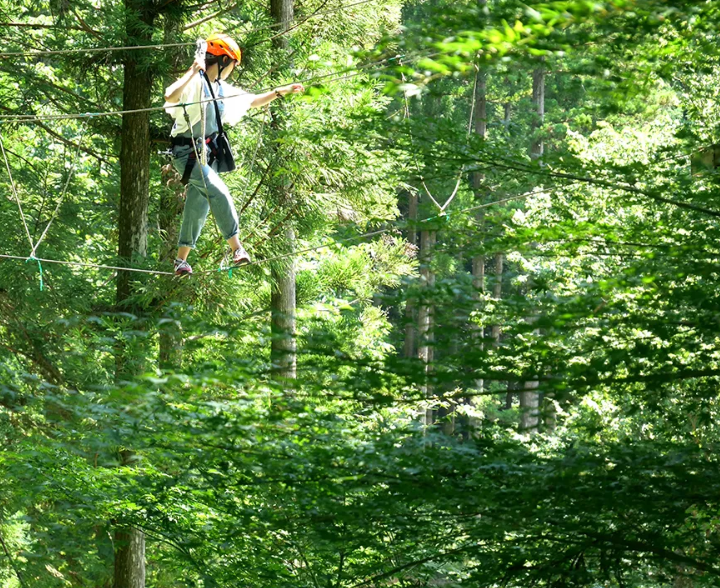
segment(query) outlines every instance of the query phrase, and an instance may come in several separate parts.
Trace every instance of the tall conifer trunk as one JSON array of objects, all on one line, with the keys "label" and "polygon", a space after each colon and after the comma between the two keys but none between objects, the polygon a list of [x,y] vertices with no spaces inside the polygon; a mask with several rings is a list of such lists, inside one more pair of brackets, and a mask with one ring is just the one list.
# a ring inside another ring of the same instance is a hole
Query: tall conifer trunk
[{"label": "tall conifer trunk", "polygon": [[[147,250],[147,238],[150,161],[150,132],[148,111],[123,115],[121,130],[120,173],[120,190],[118,252],[121,264],[129,264],[136,258],[145,257]],[[128,527],[115,530],[114,588],[145,588],[145,534],[137,528]],[[151,106],[152,70],[137,61],[143,57],[137,52],[127,52],[124,62],[123,110],[145,109]],[[150,4],[137,0],[125,0],[127,45],[150,44],[152,40],[150,34],[155,15]],[[118,379],[138,373],[142,370],[147,358],[136,350],[131,353],[120,345],[116,350],[116,368]],[[129,303],[133,295],[133,275],[129,272],[119,271],[117,281],[117,305],[119,309],[137,312],[143,310]],[[122,461],[127,464],[131,456],[130,452],[123,452]]]},{"label": "tall conifer trunk", "polygon": [[134,527],[115,531],[114,540],[116,547],[114,571],[113,588],[145,588],[145,537],[143,532]]},{"label": "tall conifer trunk", "polygon": [[[415,300],[410,297],[406,300],[405,317],[405,322],[404,357],[410,358],[415,356],[415,343],[416,325],[414,324],[415,318]],[[409,191],[408,196],[409,201],[408,218],[410,225],[407,237],[408,243],[415,248],[417,247],[417,230],[416,224],[418,216],[418,194],[414,191]]]},{"label": "tall conifer trunk", "polygon": [[[484,140],[487,135],[487,97],[486,93],[487,83],[487,73],[479,70],[477,83],[475,87],[475,99],[474,127],[475,133]],[[479,302],[485,290],[485,267],[486,259],[484,253],[472,257],[472,270],[474,293],[475,300]],[[471,177],[473,192],[476,201],[481,205],[485,199],[481,188],[484,176],[481,172],[475,171]],[[483,349],[483,336],[484,326],[475,324],[472,328],[472,335],[476,345]],[[485,213],[481,208],[477,215],[477,220],[481,228],[481,239],[484,235]],[[475,385],[481,392],[484,387],[483,379],[477,379]],[[480,6],[484,5],[484,1],[480,0]]]},{"label": "tall conifer trunk", "polygon": [[[423,391],[425,397],[429,397],[432,393],[432,388],[428,381],[432,367],[433,355],[433,307],[429,298],[429,292],[435,284],[435,276],[431,266],[432,255],[436,239],[436,231],[424,229],[420,235],[420,275],[421,285],[425,292],[422,296],[418,311],[418,357],[424,364],[425,380]],[[434,423],[434,412],[431,407],[426,410],[425,424],[429,426]]]},{"label": "tall conifer trunk", "polygon": [[[296,341],[295,337],[296,319],[296,271],[294,258],[290,257],[282,260],[282,265],[273,265],[272,273],[271,306],[271,331],[272,335],[271,350],[271,358],[274,373],[281,378],[292,379],[296,378]],[[283,241],[283,251],[293,253],[295,246],[295,236],[294,229],[288,226],[281,237]]]},{"label": "tall conifer trunk", "polygon": [[[123,114],[121,130],[119,223],[118,254],[122,263],[130,263],[134,258],[145,257],[147,249],[147,235],[149,192],[150,137],[149,112]],[[123,111],[150,108],[153,77],[150,69],[138,63],[138,52],[128,52],[124,62]],[[145,3],[135,0],[126,0],[126,9],[129,13],[126,26],[128,38],[132,44],[151,43],[149,32],[141,25],[152,25],[155,16],[143,8]],[[117,302],[123,305],[131,295],[132,273],[120,271],[117,280]]]},{"label": "tall conifer trunk", "polygon": [[[533,71],[532,102],[535,110],[533,124],[534,137],[531,146],[531,158],[536,159],[541,158],[544,152],[544,144],[539,132],[544,121],[545,107],[545,69],[543,64]],[[539,421],[539,382],[536,378],[523,383],[523,389],[520,393],[521,418],[520,429],[526,432],[533,432],[538,429]],[[535,318],[531,316],[528,320],[534,322]]]},{"label": "tall conifer trunk", "polygon": [[[281,378],[294,379],[296,375],[296,269],[294,256],[296,236],[289,218],[288,225],[282,233],[282,252],[292,255],[278,264],[273,264],[271,272],[271,329],[272,333],[271,352],[271,360],[275,374]],[[287,31],[294,16],[294,0],[270,0],[270,13],[280,32]],[[288,37],[283,35],[273,40],[278,69],[286,68],[289,49]],[[276,199],[286,210],[292,206],[289,182],[282,179],[274,185]],[[279,130],[282,124],[281,118],[274,116],[272,124],[275,130]]]},{"label": "tall conifer trunk", "polygon": [[[184,186],[179,182],[180,176],[175,170],[171,162],[162,168],[162,179],[164,187],[161,191],[160,209],[158,213],[158,227],[163,238],[162,246],[159,257],[162,262],[166,267],[170,267],[175,256],[178,238],[180,215],[182,208]],[[159,328],[159,338],[158,363],[161,370],[176,370],[181,367],[183,341],[181,324],[167,323]],[[164,43],[172,43],[182,35],[182,23],[179,19],[166,18],[164,28]],[[185,58],[181,52],[177,51],[170,55],[171,71],[182,71]],[[164,276],[167,287],[167,297],[174,297],[178,293],[178,289],[173,287],[173,276]],[[169,73],[164,85],[168,86],[174,81]]]}]

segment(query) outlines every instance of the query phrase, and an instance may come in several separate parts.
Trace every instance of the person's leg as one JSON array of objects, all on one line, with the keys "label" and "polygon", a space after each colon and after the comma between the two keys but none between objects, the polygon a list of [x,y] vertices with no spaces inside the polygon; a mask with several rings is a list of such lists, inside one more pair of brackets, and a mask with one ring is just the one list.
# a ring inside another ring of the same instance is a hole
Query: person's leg
[{"label": "person's leg", "polygon": [[191,175],[191,179],[188,185],[181,227],[178,242],[178,259],[186,260],[191,249],[195,247],[200,234],[206,220],[209,208],[207,199],[204,193],[204,187],[198,187]]},{"label": "person's leg", "polygon": [[227,242],[230,247],[233,252],[241,247],[241,245],[237,234],[232,237],[228,239],[227,238]]},{"label": "person's leg", "polygon": [[[179,275],[192,274],[192,268],[186,261],[190,251],[195,245],[206,220],[209,207],[205,191],[205,185],[198,164],[196,164],[192,171],[187,187],[185,203],[182,222],[178,242],[178,250],[175,262],[175,273]],[[187,156],[173,160],[178,173],[184,172]]]},{"label": "person's leg", "polygon": [[220,231],[233,252],[233,263],[240,263],[249,262],[250,258],[240,243],[238,236],[238,218],[232,197],[227,187],[215,170],[209,168],[206,178],[209,196],[209,203]]}]

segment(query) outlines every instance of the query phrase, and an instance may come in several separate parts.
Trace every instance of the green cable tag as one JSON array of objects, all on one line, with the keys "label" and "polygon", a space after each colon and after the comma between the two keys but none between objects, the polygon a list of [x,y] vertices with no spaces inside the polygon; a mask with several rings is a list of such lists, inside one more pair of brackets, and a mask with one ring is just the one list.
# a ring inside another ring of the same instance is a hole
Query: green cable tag
[{"label": "green cable tag", "polygon": [[43,291],[44,286],[43,275],[43,269],[41,263],[39,259],[32,255],[26,259],[25,263],[26,263],[30,261],[36,261],[38,265],[39,272],[40,290],[41,291]]},{"label": "green cable tag", "polygon": [[228,273],[228,277],[232,278],[233,265],[226,268],[221,265],[217,270],[218,272],[222,272],[226,270],[227,268]]}]

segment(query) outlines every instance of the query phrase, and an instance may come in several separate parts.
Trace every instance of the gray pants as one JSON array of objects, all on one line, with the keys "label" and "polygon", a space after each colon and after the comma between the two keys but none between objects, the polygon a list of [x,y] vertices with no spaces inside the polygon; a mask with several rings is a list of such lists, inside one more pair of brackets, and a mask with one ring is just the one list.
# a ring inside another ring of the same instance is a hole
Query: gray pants
[{"label": "gray pants", "polygon": [[[206,220],[208,212],[211,208],[214,217],[221,233],[226,240],[238,234],[238,218],[232,197],[227,187],[214,168],[207,165],[203,166],[197,161],[190,176],[187,188],[186,198],[178,244],[181,247],[195,248],[196,244]],[[193,148],[189,146],[174,147],[173,156],[173,164],[178,173],[182,176],[185,170],[186,163]]]}]

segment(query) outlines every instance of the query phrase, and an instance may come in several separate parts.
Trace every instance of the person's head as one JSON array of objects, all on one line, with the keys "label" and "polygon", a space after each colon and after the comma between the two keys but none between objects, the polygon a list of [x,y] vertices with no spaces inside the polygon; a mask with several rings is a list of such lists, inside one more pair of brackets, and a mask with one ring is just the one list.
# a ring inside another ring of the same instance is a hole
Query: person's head
[{"label": "person's head", "polygon": [[216,33],[207,38],[206,66],[209,71],[214,70],[213,66],[217,65],[217,73],[215,77],[223,80],[227,78],[232,72],[237,63],[241,62],[242,54],[241,50],[238,45],[230,36],[220,33]]}]

